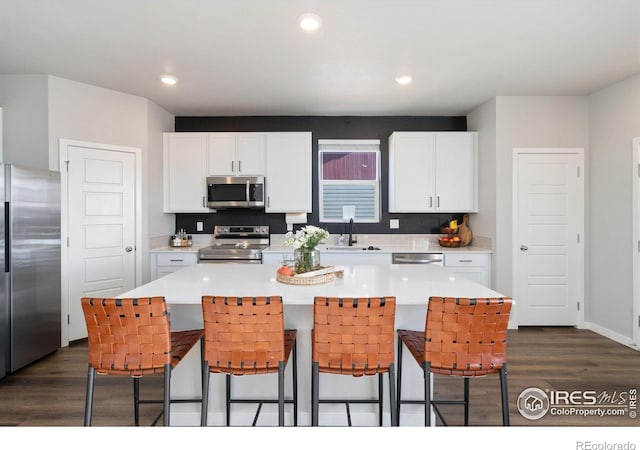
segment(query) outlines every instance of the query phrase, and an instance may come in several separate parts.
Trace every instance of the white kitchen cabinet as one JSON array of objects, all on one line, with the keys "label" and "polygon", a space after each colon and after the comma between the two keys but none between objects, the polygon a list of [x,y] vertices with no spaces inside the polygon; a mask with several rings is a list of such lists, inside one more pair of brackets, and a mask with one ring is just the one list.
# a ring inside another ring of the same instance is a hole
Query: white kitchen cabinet
[{"label": "white kitchen cabinet", "polygon": [[166,252],[155,252],[151,253],[151,263],[150,268],[151,274],[151,280],[157,279],[191,265],[197,264],[198,260],[198,255],[194,252],[168,251]]},{"label": "white kitchen cabinet", "polygon": [[266,170],[265,174],[266,196],[265,212],[269,213],[312,212],[312,132],[274,132],[266,134]]},{"label": "white kitchen cabinet", "polygon": [[208,212],[209,210],[206,206],[206,179],[207,133],[186,133],[164,133],[164,169],[163,173],[164,181],[164,212],[173,213],[177,212],[192,213]]},{"label": "white kitchen cabinet", "polygon": [[393,132],[389,140],[389,212],[402,213],[447,212],[477,212],[477,132]]},{"label": "white kitchen cabinet", "polygon": [[207,171],[208,175],[236,175],[240,176],[251,175],[264,175],[265,171],[265,144],[266,138],[265,133],[244,132],[242,133],[213,132],[208,134],[207,167]]},{"label": "white kitchen cabinet", "polygon": [[444,267],[452,272],[460,274],[486,287],[491,288],[491,263],[490,254],[484,253],[445,253],[444,258]]}]

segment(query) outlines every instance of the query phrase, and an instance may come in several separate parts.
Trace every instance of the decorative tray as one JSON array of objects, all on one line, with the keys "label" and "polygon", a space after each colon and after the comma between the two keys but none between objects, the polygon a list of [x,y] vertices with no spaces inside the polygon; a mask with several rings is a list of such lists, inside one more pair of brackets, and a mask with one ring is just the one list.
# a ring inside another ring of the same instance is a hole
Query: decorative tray
[{"label": "decorative tray", "polygon": [[[343,270],[340,270],[333,267],[324,267],[316,271],[298,275],[290,276],[277,273],[276,276],[277,281],[287,284],[298,285],[311,285],[324,284],[332,281],[337,277],[341,279],[344,273]],[[318,272],[318,275],[313,275],[314,272]]]},{"label": "decorative tray", "polygon": [[170,242],[170,246],[173,247],[187,247],[192,246],[192,241],[188,240],[171,240]]}]

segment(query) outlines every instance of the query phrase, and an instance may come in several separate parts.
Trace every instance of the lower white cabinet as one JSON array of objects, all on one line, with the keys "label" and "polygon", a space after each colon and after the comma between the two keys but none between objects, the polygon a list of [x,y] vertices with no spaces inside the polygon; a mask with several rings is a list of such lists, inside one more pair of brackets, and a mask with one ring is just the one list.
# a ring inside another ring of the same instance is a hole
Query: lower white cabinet
[{"label": "lower white cabinet", "polygon": [[490,254],[484,253],[444,253],[444,267],[452,272],[460,274],[491,289],[491,263]]},{"label": "lower white cabinet", "polygon": [[157,252],[151,253],[151,280],[157,279],[181,269],[187,266],[197,264],[198,260],[198,254],[194,252],[166,251],[168,252]]}]

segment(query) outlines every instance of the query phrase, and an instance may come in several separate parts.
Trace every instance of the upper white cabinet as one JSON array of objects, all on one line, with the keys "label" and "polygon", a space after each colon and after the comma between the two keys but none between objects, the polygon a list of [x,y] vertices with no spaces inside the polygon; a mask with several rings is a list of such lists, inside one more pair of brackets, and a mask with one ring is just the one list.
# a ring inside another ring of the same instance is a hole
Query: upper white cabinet
[{"label": "upper white cabinet", "polygon": [[270,213],[295,212],[312,212],[312,171],[311,167],[312,137],[312,132],[273,132],[266,134],[266,170],[265,174],[266,196],[266,212]]},{"label": "upper white cabinet", "polygon": [[311,132],[248,132],[236,133],[214,132],[178,132],[176,133],[164,133],[164,212],[173,213],[194,213],[211,212],[206,205],[207,186],[206,177],[210,175],[265,175],[266,201],[265,213],[312,212],[312,191]]},{"label": "upper white cabinet", "polygon": [[164,212],[208,212],[209,210],[206,206],[206,181],[207,133],[186,133],[164,133]]},{"label": "upper white cabinet", "polygon": [[241,133],[228,133],[224,132],[220,133],[208,133],[208,144],[207,159],[208,175],[264,175],[265,171],[265,148],[266,134],[249,132]]},{"label": "upper white cabinet", "polygon": [[393,132],[389,140],[389,212],[404,213],[445,212],[477,212],[477,132]]}]

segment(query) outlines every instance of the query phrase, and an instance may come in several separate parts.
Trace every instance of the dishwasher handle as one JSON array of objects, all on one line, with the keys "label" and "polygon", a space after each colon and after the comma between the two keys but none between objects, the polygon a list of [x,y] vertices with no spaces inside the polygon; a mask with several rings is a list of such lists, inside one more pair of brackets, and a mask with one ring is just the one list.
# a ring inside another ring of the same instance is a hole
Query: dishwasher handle
[{"label": "dishwasher handle", "polygon": [[412,253],[405,253],[403,254],[392,254],[392,264],[432,264],[443,265],[443,255],[440,253],[418,254]]}]

